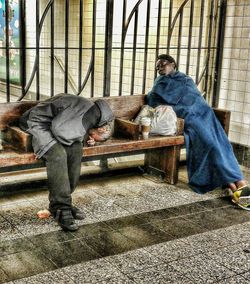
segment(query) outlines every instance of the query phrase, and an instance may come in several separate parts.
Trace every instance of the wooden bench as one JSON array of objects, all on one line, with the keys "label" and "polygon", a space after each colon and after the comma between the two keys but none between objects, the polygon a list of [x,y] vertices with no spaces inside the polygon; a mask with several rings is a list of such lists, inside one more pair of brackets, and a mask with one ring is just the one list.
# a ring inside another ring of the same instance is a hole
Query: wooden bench
[{"label": "wooden bench", "polygon": [[[170,136],[166,137],[160,136],[155,136],[145,140],[138,136],[137,125],[129,121],[137,115],[141,108],[145,103],[145,95],[136,95],[132,96],[108,97],[104,98],[110,105],[116,118],[115,125],[114,137],[103,143],[92,147],[83,147],[83,161],[103,160],[110,158],[139,154],[145,154],[145,170],[149,172],[155,172],[163,177],[165,181],[171,184],[175,184],[178,180],[178,166],[180,155],[180,148],[184,145],[183,126],[183,120],[178,119],[178,131],[176,136]],[[17,128],[19,117],[28,109],[38,103],[30,100],[25,102],[0,103],[0,130],[2,131],[3,143],[3,148],[0,152],[0,172],[7,172],[27,168],[44,166],[43,160],[36,160],[34,155],[30,148],[31,136]],[[228,132],[230,116],[230,112],[221,110],[214,110],[217,116],[221,122],[226,132]],[[12,141],[10,143],[3,140]]]}]

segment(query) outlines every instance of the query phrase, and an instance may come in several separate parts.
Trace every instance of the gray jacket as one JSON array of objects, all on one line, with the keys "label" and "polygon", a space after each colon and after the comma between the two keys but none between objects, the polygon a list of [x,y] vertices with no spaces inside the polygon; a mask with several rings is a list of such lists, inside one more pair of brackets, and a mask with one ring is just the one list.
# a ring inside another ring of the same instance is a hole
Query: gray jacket
[{"label": "gray jacket", "polygon": [[89,129],[85,129],[83,117],[86,112],[95,104],[99,107],[101,115],[99,122],[95,127],[98,127],[114,119],[113,114],[107,102],[101,99],[94,102],[85,98],[73,95],[64,94],[60,94],[40,103],[24,113],[20,119],[20,127],[32,135],[32,144],[34,151],[38,158],[41,158],[54,144],[58,142],[65,145],[70,145],[74,142],[79,141],[83,141],[85,135]]}]

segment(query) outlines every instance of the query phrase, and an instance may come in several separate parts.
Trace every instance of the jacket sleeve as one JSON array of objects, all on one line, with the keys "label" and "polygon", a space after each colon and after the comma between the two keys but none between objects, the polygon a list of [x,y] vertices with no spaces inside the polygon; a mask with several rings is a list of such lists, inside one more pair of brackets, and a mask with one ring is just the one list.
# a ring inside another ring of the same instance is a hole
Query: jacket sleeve
[{"label": "jacket sleeve", "polygon": [[60,108],[57,108],[55,104],[48,102],[42,102],[31,110],[29,114],[29,117],[27,122],[28,128],[26,131],[32,135],[32,144],[34,151],[38,158],[41,158],[43,154],[47,152],[51,146],[58,142],[51,131],[51,124],[54,118],[60,110]]}]

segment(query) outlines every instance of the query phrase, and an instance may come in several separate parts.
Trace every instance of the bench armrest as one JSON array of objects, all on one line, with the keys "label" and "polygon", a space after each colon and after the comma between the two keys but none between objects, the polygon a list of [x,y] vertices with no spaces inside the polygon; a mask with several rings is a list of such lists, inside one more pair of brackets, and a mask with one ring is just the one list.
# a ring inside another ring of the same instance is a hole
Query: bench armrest
[{"label": "bench armrest", "polygon": [[213,108],[215,114],[217,118],[220,122],[223,128],[227,135],[228,135],[229,131],[230,119],[231,115],[231,111],[223,109],[215,108]]},{"label": "bench armrest", "polygon": [[33,152],[32,147],[32,140],[31,135],[25,132],[18,127],[14,126],[11,126],[2,132],[3,134],[3,140],[9,144],[15,149],[26,152]]},{"label": "bench armrest", "polygon": [[139,139],[139,124],[133,122],[128,120],[117,118],[116,117],[114,124],[114,132],[113,136],[115,137],[119,137],[131,139],[135,140]]}]

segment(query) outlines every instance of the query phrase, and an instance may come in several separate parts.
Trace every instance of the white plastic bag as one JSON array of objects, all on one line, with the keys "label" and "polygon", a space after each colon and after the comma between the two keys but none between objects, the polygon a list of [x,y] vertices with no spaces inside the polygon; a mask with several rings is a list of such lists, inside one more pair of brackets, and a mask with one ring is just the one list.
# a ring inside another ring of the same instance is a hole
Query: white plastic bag
[{"label": "white plastic bag", "polygon": [[160,135],[164,136],[175,135],[177,131],[177,117],[172,107],[170,106],[165,105],[161,105],[155,108],[153,108],[147,105],[143,105],[137,117],[134,120],[134,122],[140,124],[143,117],[147,117],[151,119],[151,126],[150,135]]},{"label": "white plastic bag", "polygon": [[177,118],[176,114],[171,106],[164,105],[160,105],[155,108],[155,109],[154,115],[151,121],[151,127],[150,134],[153,135],[161,135],[166,136],[171,135],[175,135],[177,130]]}]

